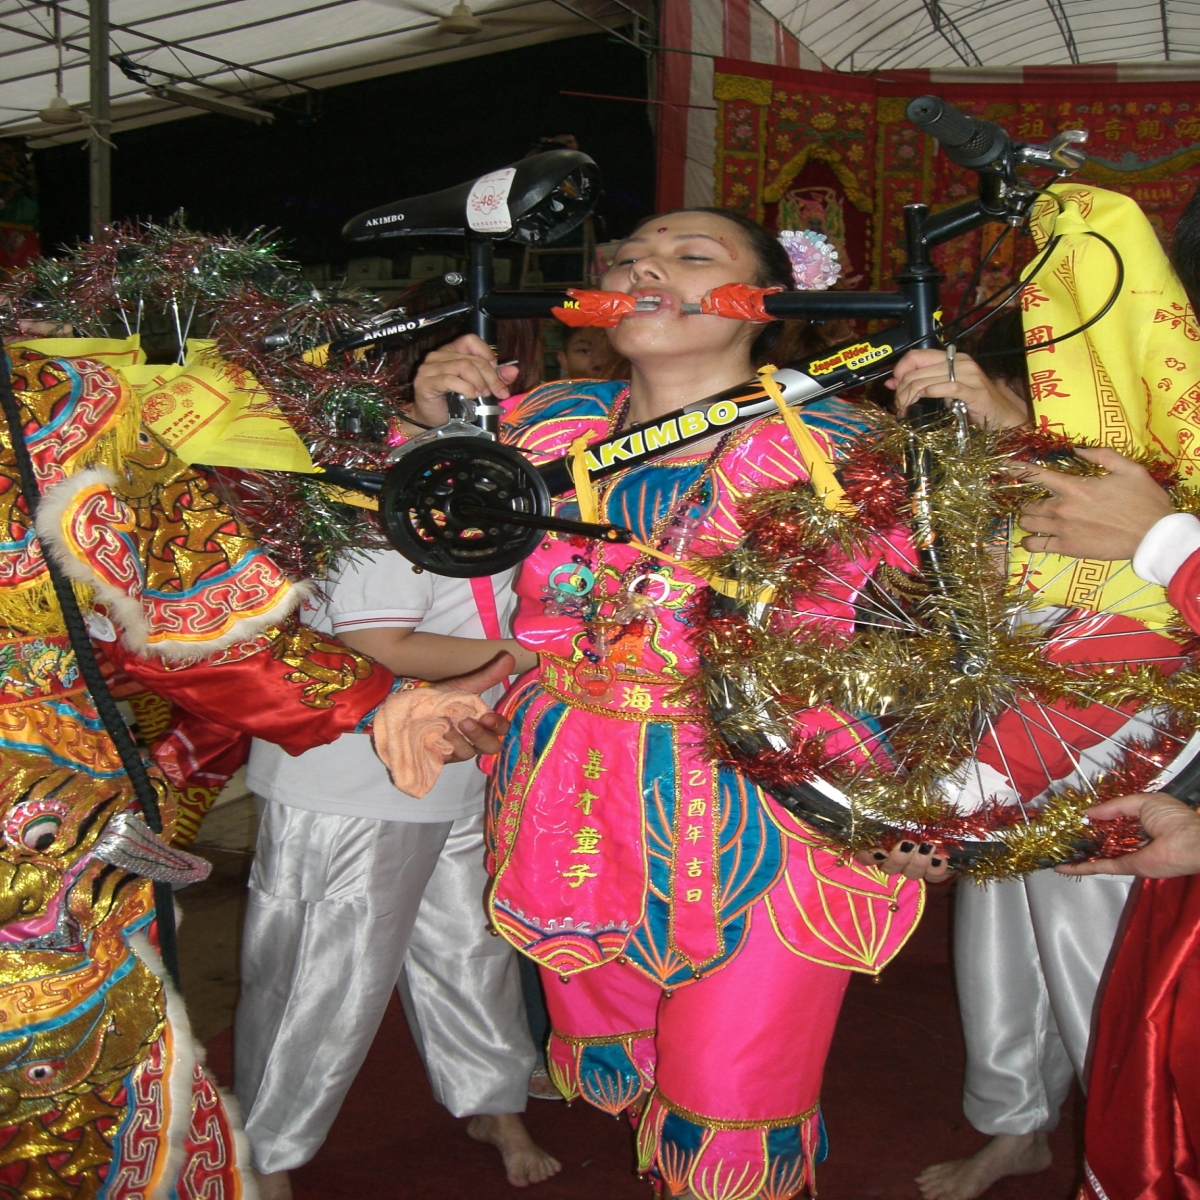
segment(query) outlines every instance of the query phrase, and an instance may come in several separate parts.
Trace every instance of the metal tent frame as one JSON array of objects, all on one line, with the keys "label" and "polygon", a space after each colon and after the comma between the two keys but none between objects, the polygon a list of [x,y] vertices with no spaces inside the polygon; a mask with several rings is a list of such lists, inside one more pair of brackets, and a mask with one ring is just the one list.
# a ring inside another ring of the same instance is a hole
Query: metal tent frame
[{"label": "metal tent frame", "polygon": [[[476,32],[454,32],[444,25],[457,0],[86,0],[0,0],[0,135],[24,135],[34,147],[87,138],[91,165],[91,224],[94,232],[108,222],[110,140],[115,132],[210,110],[259,122],[319,104],[321,88],[604,29],[651,56],[662,51],[697,54],[707,47],[659,46],[658,11],[663,0],[478,0]],[[1116,62],[1128,77],[1200,78],[1200,0],[762,0],[762,6],[824,63],[835,70],[878,72],[915,67],[932,69],[932,82],[957,77],[1002,79],[1026,66]],[[727,23],[739,0],[689,0],[695,24]],[[56,91],[61,95],[52,124],[40,118]]]},{"label": "metal tent frame", "polygon": [[1200,2],[1196,0],[764,0],[765,6],[832,69],[874,72],[906,68],[972,68],[1099,63],[1168,62],[1178,67],[1190,59],[1200,68]]},{"label": "metal tent frame", "polygon": [[[0,136],[24,136],[36,147],[86,139],[89,143],[91,228],[94,234],[110,220],[112,134],[123,130],[209,111],[260,122],[273,120],[278,112],[311,111],[324,87],[603,30],[649,53],[656,39],[654,0],[493,0],[474,9],[479,31],[463,34],[444,28],[457,0],[205,0],[165,4],[160,0],[0,0]],[[55,94],[63,96],[53,123],[40,119]]]}]

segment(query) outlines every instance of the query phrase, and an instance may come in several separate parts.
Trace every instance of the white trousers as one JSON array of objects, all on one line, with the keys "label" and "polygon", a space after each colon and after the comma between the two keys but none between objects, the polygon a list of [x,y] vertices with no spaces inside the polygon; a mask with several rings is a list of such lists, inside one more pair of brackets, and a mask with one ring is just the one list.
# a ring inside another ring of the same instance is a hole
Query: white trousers
[{"label": "white trousers", "polygon": [[393,988],[397,986],[436,1099],[456,1116],[523,1111],[535,1053],[528,1029],[515,951],[487,932],[484,907],[483,814],[449,823],[417,824],[325,815],[268,801],[263,808],[250,885],[241,959],[242,990],[235,1022],[235,1086],[257,1170],[263,1173],[297,1168],[319,1149],[373,1041]]},{"label": "white trousers", "polygon": [[1044,869],[1020,878],[979,886],[960,880],[957,891],[954,946],[957,988],[966,1046],[964,1113],[972,1125],[985,1134],[1023,1134],[1053,1130],[1074,1076],[1083,1084],[1098,990],[1133,880],[1103,875],[1075,879]]}]

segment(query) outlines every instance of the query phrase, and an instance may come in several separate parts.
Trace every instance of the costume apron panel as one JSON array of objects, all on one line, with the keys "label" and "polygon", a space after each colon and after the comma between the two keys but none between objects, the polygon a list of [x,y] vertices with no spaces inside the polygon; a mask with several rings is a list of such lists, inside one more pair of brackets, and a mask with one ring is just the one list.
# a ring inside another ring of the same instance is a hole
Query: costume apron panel
[{"label": "costume apron panel", "polygon": [[[689,696],[679,690],[696,665],[687,611],[705,583],[684,566],[690,556],[715,554],[740,538],[737,508],[743,497],[762,487],[789,485],[805,475],[783,423],[769,419],[731,436],[711,463],[702,456],[627,471],[604,489],[600,512],[652,545],[681,526],[692,540],[668,562],[641,566],[639,550],[550,535],[521,568],[516,637],[540,655],[539,675],[511,693],[503,710],[513,723],[491,784],[491,835],[496,876],[491,897],[494,924],[505,938],[562,977],[620,958],[666,988],[706,977],[736,955],[746,939],[748,911],[767,895],[774,933],[797,955],[846,970],[875,971],[899,949],[919,914],[921,886],[845,863],[748,780],[715,762]],[[616,414],[622,384],[542,388],[516,410],[507,438],[536,458],[562,453],[576,436],[603,437]],[[835,444],[862,431],[851,407],[834,401],[805,414],[818,435]],[[633,578],[643,578],[644,619],[585,616],[588,611],[617,612]],[[846,619],[852,619],[851,598],[871,564],[846,562]],[[815,709],[811,721],[845,740],[847,723],[837,714]],[[589,693],[588,655],[609,664]],[[595,642],[595,621],[620,627],[604,647]]]}]

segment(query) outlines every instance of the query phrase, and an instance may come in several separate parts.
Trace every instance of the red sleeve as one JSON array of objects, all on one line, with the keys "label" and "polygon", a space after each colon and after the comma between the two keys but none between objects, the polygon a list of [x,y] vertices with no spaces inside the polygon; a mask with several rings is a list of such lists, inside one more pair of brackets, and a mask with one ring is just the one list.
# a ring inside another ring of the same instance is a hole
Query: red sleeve
[{"label": "red sleeve", "polygon": [[1190,556],[1176,572],[1168,588],[1168,597],[1170,602],[1179,612],[1193,631],[1200,633],[1200,550]]},{"label": "red sleeve", "polygon": [[340,643],[337,639],[296,623],[198,662],[172,663],[132,652],[119,641],[104,644],[104,653],[117,667],[147,689],[165,697],[192,714],[228,728],[275,743],[294,755],[353,731],[390,694],[395,678],[391,672]]}]

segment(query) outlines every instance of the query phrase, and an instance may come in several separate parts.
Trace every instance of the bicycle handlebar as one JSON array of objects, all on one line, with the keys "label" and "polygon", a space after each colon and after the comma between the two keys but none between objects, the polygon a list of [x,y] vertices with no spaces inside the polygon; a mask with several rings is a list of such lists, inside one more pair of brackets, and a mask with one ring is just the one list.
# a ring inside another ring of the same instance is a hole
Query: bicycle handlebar
[{"label": "bicycle handlebar", "polygon": [[911,100],[906,109],[908,120],[941,143],[948,158],[959,165],[981,171],[1004,155],[1011,143],[1007,132],[996,124],[961,112],[938,97],[927,95]]}]

